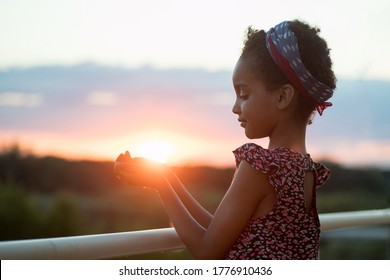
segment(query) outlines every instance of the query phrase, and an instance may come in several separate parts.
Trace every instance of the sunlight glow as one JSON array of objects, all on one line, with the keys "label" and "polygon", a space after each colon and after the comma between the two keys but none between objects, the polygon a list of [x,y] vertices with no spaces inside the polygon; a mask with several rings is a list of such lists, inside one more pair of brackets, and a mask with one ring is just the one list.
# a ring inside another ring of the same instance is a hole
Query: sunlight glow
[{"label": "sunlight glow", "polygon": [[134,145],[132,150],[133,152],[133,157],[143,157],[163,163],[166,163],[169,158],[173,154],[174,150],[175,150],[173,145],[167,142],[160,140],[152,140],[150,141],[144,142],[137,145]]}]

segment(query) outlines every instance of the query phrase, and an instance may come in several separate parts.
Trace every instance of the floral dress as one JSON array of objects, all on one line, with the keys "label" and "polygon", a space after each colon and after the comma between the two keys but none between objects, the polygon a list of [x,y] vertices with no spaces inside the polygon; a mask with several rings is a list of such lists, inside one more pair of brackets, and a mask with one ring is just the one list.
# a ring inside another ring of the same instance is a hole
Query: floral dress
[{"label": "floral dress", "polygon": [[[237,167],[243,159],[259,171],[268,174],[269,181],[277,193],[277,199],[271,212],[261,217],[252,217],[239,237],[226,255],[225,259],[318,259],[318,250],[320,234],[320,224],[316,207],[316,187],[322,185],[329,177],[330,171],[320,163],[313,162],[310,156],[296,153],[287,148],[278,148],[271,150],[265,149],[253,143],[247,143],[234,151]],[[304,180],[306,172],[312,172],[314,177],[314,188],[310,213],[306,211],[304,199]]]}]

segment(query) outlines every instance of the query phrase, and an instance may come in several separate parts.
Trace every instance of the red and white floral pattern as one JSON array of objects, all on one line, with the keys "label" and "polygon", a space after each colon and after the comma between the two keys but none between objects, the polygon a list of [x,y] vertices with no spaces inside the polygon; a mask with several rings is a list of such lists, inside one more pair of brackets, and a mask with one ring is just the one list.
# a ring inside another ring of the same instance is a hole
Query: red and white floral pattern
[{"label": "red and white floral pattern", "polygon": [[[227,254],[225,259],[318,259],[318,250],[320,234],[320,224],[316,204],[316,188],[324,183],[330,176],[329,170],[321,164],[313,161],[310,156],[296,153],[287,148],[278,148],[271,150],[265,149],[253,143],[247,143],[234,151],[237,167],[243,159],[260,172],[268,174],[269,181],[276,191],[277,200],[271,212],[264,217],[252,217],[244,230]],[[314,187],[311,211],[307,213],[304,200],[304,180],[306,172],[313,172],[314,178]]]}]

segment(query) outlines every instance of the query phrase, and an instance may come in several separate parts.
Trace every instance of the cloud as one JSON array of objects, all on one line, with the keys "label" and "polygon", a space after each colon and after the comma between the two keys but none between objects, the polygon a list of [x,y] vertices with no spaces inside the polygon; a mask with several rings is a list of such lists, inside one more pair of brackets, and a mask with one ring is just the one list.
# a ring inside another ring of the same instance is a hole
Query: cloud
[{"label": "cloud", "polygon": [[44,99],[43,98],[41,94],[37,93],[12,92],[4,92],[0,93],[0,107],[2,106],[17,107],[38,107],[42,105]]},{"label": "cloud", "polygon": [[87,96],[87,104],[93,106],[113,106],[117,104],[117,102],[118,98],[116,93],[107,91],[92,91],[94,92],[90,92]]}]

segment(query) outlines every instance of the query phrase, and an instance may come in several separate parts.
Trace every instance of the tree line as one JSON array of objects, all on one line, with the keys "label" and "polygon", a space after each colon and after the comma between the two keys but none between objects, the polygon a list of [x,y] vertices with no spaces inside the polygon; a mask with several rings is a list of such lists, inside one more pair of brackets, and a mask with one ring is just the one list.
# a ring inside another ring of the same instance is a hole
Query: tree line
[{"label": "tree line", "polygon": [[[146,229],[170,226],[169,220],[156,194],[140,188],[131,188],[116,178],[112,171],[114,162],[84,161],[73,161],[55,157],[39,157],[21,152],[17,146],[0,153],[0,240],[6,240],[87,234]],[[318,189],[318,207],[320,213],[383,208],[390,208],[390,171],[376,168],[349,168],[327,161],[326,165],[331,171],[331,177],[327,183]],[[210,211],[214,211],[234,176],[234,167],[224,169],[207,166],[177,166],[172,168],[187,187]]]}]

